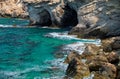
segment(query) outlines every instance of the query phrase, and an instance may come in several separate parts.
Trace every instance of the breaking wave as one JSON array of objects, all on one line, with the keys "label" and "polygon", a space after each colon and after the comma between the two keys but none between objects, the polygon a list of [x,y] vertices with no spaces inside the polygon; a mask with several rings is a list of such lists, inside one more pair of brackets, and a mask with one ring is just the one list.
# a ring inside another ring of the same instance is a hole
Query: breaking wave
[{"label": "breaking wave", "polygon": [[101,40],[99,39],[81,39],[76,37],[78,36],[74,35],[68,35],[68,32],[60,32],[62,33],[55,32],[51,32],[53,33],[49,33],[44,36],[46,37],[55,38],[63,40],[76,40],[78,43],[78,41],[82,43],[86,43],[99,44],[101,43]]},{"label": "breaking wave", "polygon": [[74,35],[68,35],[68,32],[61,33],[53,32],[54,33],[49,33],[45,35],[45,37],[58,38],[58,39],[67,40],[72,40],[76,39],[77,40],[79,38],[75,38],[78,36]]}]

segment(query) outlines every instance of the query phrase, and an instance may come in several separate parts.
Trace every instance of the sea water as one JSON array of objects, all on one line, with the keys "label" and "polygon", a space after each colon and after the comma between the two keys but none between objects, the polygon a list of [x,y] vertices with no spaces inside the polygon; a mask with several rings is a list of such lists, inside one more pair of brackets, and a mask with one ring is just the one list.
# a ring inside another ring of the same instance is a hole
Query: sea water
[{"label": "sea water", "polygon": [[[96,40],[88,40],[78,39],[73,36],[68,36],[67,34],[67,30],[65,29],[59,29],[41,28],[23,28],[26,27],[28,25],[29,21],[27,20],[16,19],[10,18],[0,18],[0,27],[1,25],[0,32],[0,79],[62,79],[65,74],[65,70],[67,67],[67,65],[63,63],[64,61],[65,56],[60,57],[56,57],[55,54],[58,50],[60,54],[64,52],[60,51],[59,51],[61,47],[65,46],[71,46],[70,50],[73,46],[73,50],[75,46],[74,44],[72,47],[71,43],[79,42],[77,45],[80,43],[90,42],[92,43],[96,43]],[[17,25],[18,26],[22,28],[13,28],[13,25]],[[69,49],[66,47],[67,51]]]}]

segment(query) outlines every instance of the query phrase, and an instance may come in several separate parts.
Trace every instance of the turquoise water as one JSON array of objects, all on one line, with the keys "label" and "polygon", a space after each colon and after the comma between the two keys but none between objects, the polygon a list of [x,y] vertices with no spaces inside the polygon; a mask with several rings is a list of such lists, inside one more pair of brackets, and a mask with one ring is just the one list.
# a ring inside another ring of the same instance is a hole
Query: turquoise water
[{"label": "turquoise water", "polygon": [[[65,72],[64,67],[62,62],[65,60],[62,58],[56,58],[54,54],[60,47],[61,46],[75,42],[77,40],[67,40],[59,39],[55,38],[45,37],[46,34],[54,32],[56,33],[60,32],[64,32],[67,30],[63,29],[57,29],[39,28],[11,28],[8,27],[4,28],[0,28],[0,79],[62,79],[60,78],[62,75],[63,77]],[[11,26],[15,24],[16,25],[23,26],[27,25],[29,21],[23,20],[14,19],[6,18],[0,18],[0,25],[6,26],[11,25]],[[63,67],[61,67],[62,65]],[[57,77],[58,75],[59,77]],[[82,40],[81,41],[82,43]],[[56,77],[58,78],[55,78]]]},{"label": "turquoise water", "polygon": [[29,21],[27,20],[20,19],[14,18],[0,18],[0,25],[5,25],[3,26],[8,25],[18,25],[23,26],[24,25],[28,25]]}]

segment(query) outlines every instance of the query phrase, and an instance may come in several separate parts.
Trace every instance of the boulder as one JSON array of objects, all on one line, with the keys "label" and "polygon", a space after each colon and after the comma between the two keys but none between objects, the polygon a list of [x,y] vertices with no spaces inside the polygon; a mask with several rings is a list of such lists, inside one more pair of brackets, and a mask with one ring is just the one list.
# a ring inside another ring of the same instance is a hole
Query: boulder
[{"label": "boulder", "polygon": [[81,59],[80,55],[78,53],[74,52],[73,52],[69,54],[65,60],[64,63],[69,63],[75,58]]},{"label": "boulder", "polygon": [[99,70],[104,64],[108,62],[107,58],[103,55],[97,55],[99,56],[94,56],[94,58],[88,60],[87,58],[86,64],[89,66],[90,71],[99,71]]},{"label": "boulder", "polygon": [[108,62],[114,64],[118,64],[119,62],[119,56],[116,52],[112,52],[107,55],[106,56],[108,60]]},{"label": "boulder", "polygon": [[68,67],[66,71],[66,75],[75,79],[84,79],[82,78],[86,77],[90,75],[90,72],[88,66],[84,63],[79,60],[80,59],[74,58],[76,59],[71,60],[71,62],[70,62]]},{"label": "boulder", "polygon": [[120,37],[111,37],[113,38],[109,38],[102,40],[102,47],[105,52],[111,52],[112,50],[116,50],[120,49],[120,42],[119,44],[120,40]]},{"label": "boulder", "polygon": [[106,63],[102,65],[99,69],[99,71],[93,72],[94,74],[94,78],[92,79],[115,79],[116,78],[117,70],[115,66],[115,65],[108,63]]},{"label": "boulder", "polygon": [[83,53],[83,54],[87,54],[96,55],[103,53],[103,51],[101,47],[102,46],[98,46],[94,44],[86,44],[86,47]]}]

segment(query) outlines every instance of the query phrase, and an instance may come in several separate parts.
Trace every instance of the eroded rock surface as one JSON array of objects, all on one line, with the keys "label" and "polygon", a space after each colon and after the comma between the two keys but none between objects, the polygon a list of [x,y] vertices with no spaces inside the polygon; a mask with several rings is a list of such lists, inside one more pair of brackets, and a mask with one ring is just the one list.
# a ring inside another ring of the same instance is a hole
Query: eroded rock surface
[{"label": "eroded rock surface", "polygon": [[[68,68],[66,72],[67,73],[66,75],[71,77],[75,79],[82,79],[86,76],[81,74],[82,73],[78,73],[76,72],[77,70],[78,64],[75,63],[81,62],[85,64],[86,65],[80,66],[80,65],[78,66],[85,68],[83,67],[88,67],[88,72],[89,70],[90,74],[94,74],[93,79],[118,79],[120,78],[119,73],[120,75],[120,56],[119,47],[118,49],[114,49],[111,47],[115,47],[112,45],[116,42],[115,39],[119,40],[118,38],[120,37],[114,37],[114,41],[112,37],[108,39],[102,40],[102,44],[101,46],[92,44],[86,44],[86,47],[83,53],[82,54],[76,53],[78,52],[73,52],[68,55],[65,61],[65,63],[68,63],[69,64]],[[81,72],[85,70],[80,69]],[[110,47],[112,48],[110,49],[109,49]],[[113,41],[111,41],[112,39]],[[107,49],[106,47],[107,45]]]},{"label": "eroded rock surface", "polygon": [[[101,38],[105,38],[113,36],[119,36],[120,34],[120,27],[119,29],[120,21],[120,1],[118,0],[114,1],[116,0],[91,0],[90,2],[88,1],[89,2],[84,4],[80,7],[79,7],[77,12],[78,14],[79,24],[70,31],[70,34],[76,34],[76,33],[81,37],[87,38],[92,37]],[[82,23],[82,28],[81,26]],[[77,29],[78,28],[80,29]]]},{"label": "eroded rock surface", "polygon": [[0,16],[5,17],[13,17],[26,18],[28,17],[28,14],[26,10],[28,8],[26,8],[24,4],[23,6],[22,0],[1,0],[3,1],[0,0]]},{"label": "eroded rock surface", "polygon": [[[52,26],[69,27],[74,27],[71,31],[70,30],[70,34],[76,34],[80,36],[81,37],[87,37],[94,36],[100,38],[102,38],[112,36],[116,36],[120,35],[120,31],[119,27],[120,23],[120,1],[118,0],[4,0],[0,1],[0,14],[1,16],[20,17],[25,17],[29,15],[31,25],[36,25],[47,26],[54,25]],[[45,11],[45,15],[44,13]],[[77,26],[75,27],[73,26]],[[47,17],[44,17],[45,16]]]}]

